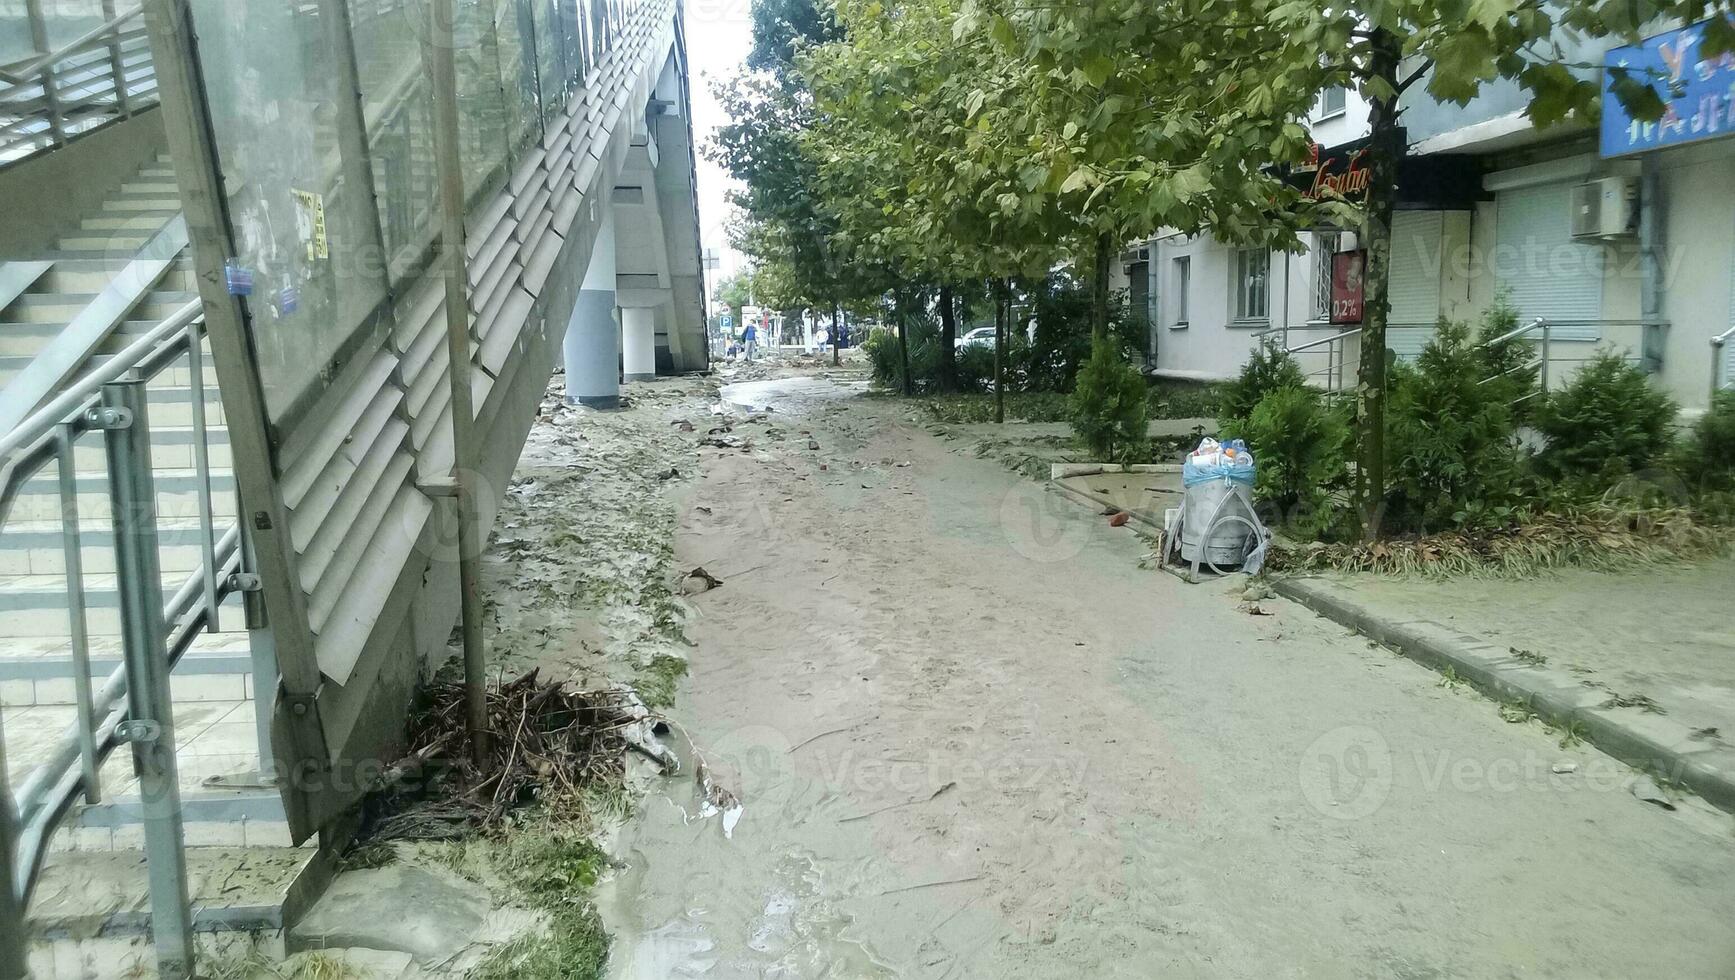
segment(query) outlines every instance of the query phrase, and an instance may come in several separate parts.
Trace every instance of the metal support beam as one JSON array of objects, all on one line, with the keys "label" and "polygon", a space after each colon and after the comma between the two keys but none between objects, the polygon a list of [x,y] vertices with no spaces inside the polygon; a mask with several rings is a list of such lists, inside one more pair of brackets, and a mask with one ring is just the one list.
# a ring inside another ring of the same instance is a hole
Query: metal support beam
[{"label": "metal support beam", "polygon": [[[293,766],[284,776],[284,802],[294,839],[305,840],[335,813],[326,813],[318,791],[330,760],[317,705],[322,681],[288,531],[289,525],[277,478],[262,384],[252,353],[246,308],[225,287],[224,262],[238,253],[231,230],[188,0],[143,0],[159,91],[163,122],[173,160],[214,361],[217,369],[237,484],[243,503],[241,514],[261,584],[264,611],[272,631],[281,684],[277,700],[278,756]],[[259,711],[269,711],[278,678],[255,677]]]},{"label": "metal support beam", "polygon": [[[39,76],[44,92],[44,101],[48,108],[52,145],[62,145],[66,139],[65,119],[54,76],[55,64],[52,58],[42,66]],[[30,24],[33,45],[37,50],[46,54],[52,50],[47,31],[47,25],[42,6],[42,0],[25,0],[26,11]]]},{"label": "metal support beam", "polygon": [[99,720],[96,716],[89,653],[88,632],[82,561],[82,546],[75,463],[75,446],[78,430],[75,422],[61,424],[58,439],[58,481],[61,511],[64,575],[67,590],[70,646],[78,724],[78,735],[86,803],[101,802],[100,780],[95,733]]},{"label": "metal support beam", "polygon": [[437,248],[444,279],[455,483],[459,543],[460,591],[467,725],[474,761],[481,766],[489,753],[486,702],[486,657],[480,589],[480,523],[476,497],[475,451],[464,220],[464,191],[459,142],[459,119],[457,107],[453,0],[435,0],[429,6],[430,29],[423,49],[433,83],[435,152],[442,211],[442,232]]},{"label": "metal support beam", "polygon": [[131,743],[143,815],[153,938],[159,975],[168,979],[192,976],[193,946],[181,818],[163,604],[145,383],[136,377],[103,386],[102,408],[127,415],[127,424],[104,429],[109,481],[117,586],[127,678],[128,715],[121,734]]}]

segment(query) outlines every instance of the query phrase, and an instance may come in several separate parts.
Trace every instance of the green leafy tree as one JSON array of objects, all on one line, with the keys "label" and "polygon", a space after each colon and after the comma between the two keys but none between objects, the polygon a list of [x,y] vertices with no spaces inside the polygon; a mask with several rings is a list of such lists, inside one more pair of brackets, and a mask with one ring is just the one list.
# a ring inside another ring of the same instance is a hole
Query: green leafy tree
[{"label": "green leafy tree", "polygon": [[1224,434],[1243,438],[1247,421],[1261,402],[1270,394],[1280,389],[1306,387],[1306,378],[1296,360],[1277,344],[1268,341],[1260,343],[1234,380],[1223,387],[1219,409],[1219,425]]}]

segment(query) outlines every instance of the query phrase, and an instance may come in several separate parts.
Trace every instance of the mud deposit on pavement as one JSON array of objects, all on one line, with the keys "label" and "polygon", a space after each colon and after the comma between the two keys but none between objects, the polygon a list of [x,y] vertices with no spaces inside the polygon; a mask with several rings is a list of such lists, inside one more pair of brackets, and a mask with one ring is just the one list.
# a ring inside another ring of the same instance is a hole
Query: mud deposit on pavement
[{"label": "mud deposit on pavement", "polygon": [[736,822],[723,821],[686,777],[655,781],[610,851],[625,866],[599,888],[614,977],[1460,977],[1727,976],[1735,964],[1735,834],[1645,805],[1625,790],[1632,772],[1586,746],[1563,747],[1541,729],[1504,724],[1483,700],[1280,599],[1248,617],[1221,584],[1195,586],[1137,567],[1147,545],[1127,530],[930,432],[896,399],[810,396],[712,436],[696,422],[697,481],[669,499],[675,528],[672,570],[702,565],[724,584],[686,598],[691,670],[671,715],[689,771],[699,763],[742,804]]}]

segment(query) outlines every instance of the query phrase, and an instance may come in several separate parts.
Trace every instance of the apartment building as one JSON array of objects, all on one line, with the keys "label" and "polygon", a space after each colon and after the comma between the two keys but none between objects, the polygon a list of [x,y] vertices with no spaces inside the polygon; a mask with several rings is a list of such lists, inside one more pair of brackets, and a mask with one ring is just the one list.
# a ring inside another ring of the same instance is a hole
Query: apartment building
[{"label": "apartment building", "polygon": [[[1418,86],[1407,95],[1402,118],[1410,153],[1400,172],[1393,230],[1388,347],[1403,358],[1421,351],[1439,318],[1474,319],[1503,295],[1525,323],[1547,321],[1530,334],[1547,351],[1550,383],[1557,385],[1597,349],[1612,348],[1647,368],[1689,414],[1704,409],[1714,388],[1730,384],[1735,298],[1735,199],[1723,191],[1735,177],[1730,104],[1735,63],[1696,58],[1697,27],[1660,31],[1637,46],[1578,45],[1567,53],[1576,61],[1653,68],[1672,79],[1670,113],[1657,124],[1635,123],[1611,96],[1601,130],[1580,126],[1534,127],[1524,114],[1525,98],[1515,83],[1495,83],[1465,107],[1436,103]],[[1359,341],[1352,318],[1332,317],[1331,256],[1357,248],[1353,230],[1319,227],[1297,253],[1231,246],[1204,235],[1158,234],[1143,246],[1152,372],[1162,377],[1212,379],[1232,376],[1257,343],[1273,340],[1292,350],[1318,384],[1353,384]],[[1310,120],[1319,158],[1308,187],[1331,187],[1353,199],[1366,188],[1358,154],[1367,134],[1367,108],[1354,93],[1335,90],[1324,94]]]}]

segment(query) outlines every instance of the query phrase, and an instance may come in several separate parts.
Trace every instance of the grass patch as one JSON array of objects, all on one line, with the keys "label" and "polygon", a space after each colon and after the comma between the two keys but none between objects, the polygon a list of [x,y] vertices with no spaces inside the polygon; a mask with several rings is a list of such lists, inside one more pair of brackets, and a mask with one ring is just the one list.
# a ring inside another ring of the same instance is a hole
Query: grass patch
[{"label": "grass patch", "polygon": [[545,932],[524,936],[493,951],[470,975],[479,980],[585,980],[602,977],[611,943],[589,894],[609,864],[606,855],[578,824],[545,816],[499,843],[496,859],[510,886],[526,904],[549,915]]},{"label": "grass patch", "polygon": [[634,684],[634,688],[646,706],[654,710],[665,709],[674,706],[677,682],[688,673],[689,665],[686,659],[673,655],[660,653],[653,656],[647,664],[638,671]]},{"label": "grass patch", "polygon": [[1496,530],[1452,532],[1351,544],[1320,544],[1274,550],[1274,565],[1279,570],[1328,571],[1436,578],[1469,577],[1523,579],[1562,569],[1616,570],[1715,557],[1728,552],[1732,537],[1729,529],[1702,524],[1684,510],[1629,512],[1594,512],[1576,516],[1534,515],[1511,527]]},{"label": "grass patch", "polygon": [[[922,406],[938,422],[949,424],[993,423],[995,414],[995,400],[992,394],[929,395],[921,399]],[[1007,392],[1005,397],[1006,417],[1007,421],[1036,422],[1063,422],[1068,420],[1068,400],[1066,395],[1058,392]]]},{"label": "grass patch", "polygon": [[1216,418],[1220,413],[1224,395],[1224,384],[1167,380],[1156,382],[1150,389],[1147,396],[1149,417],[1154,419]]}]

